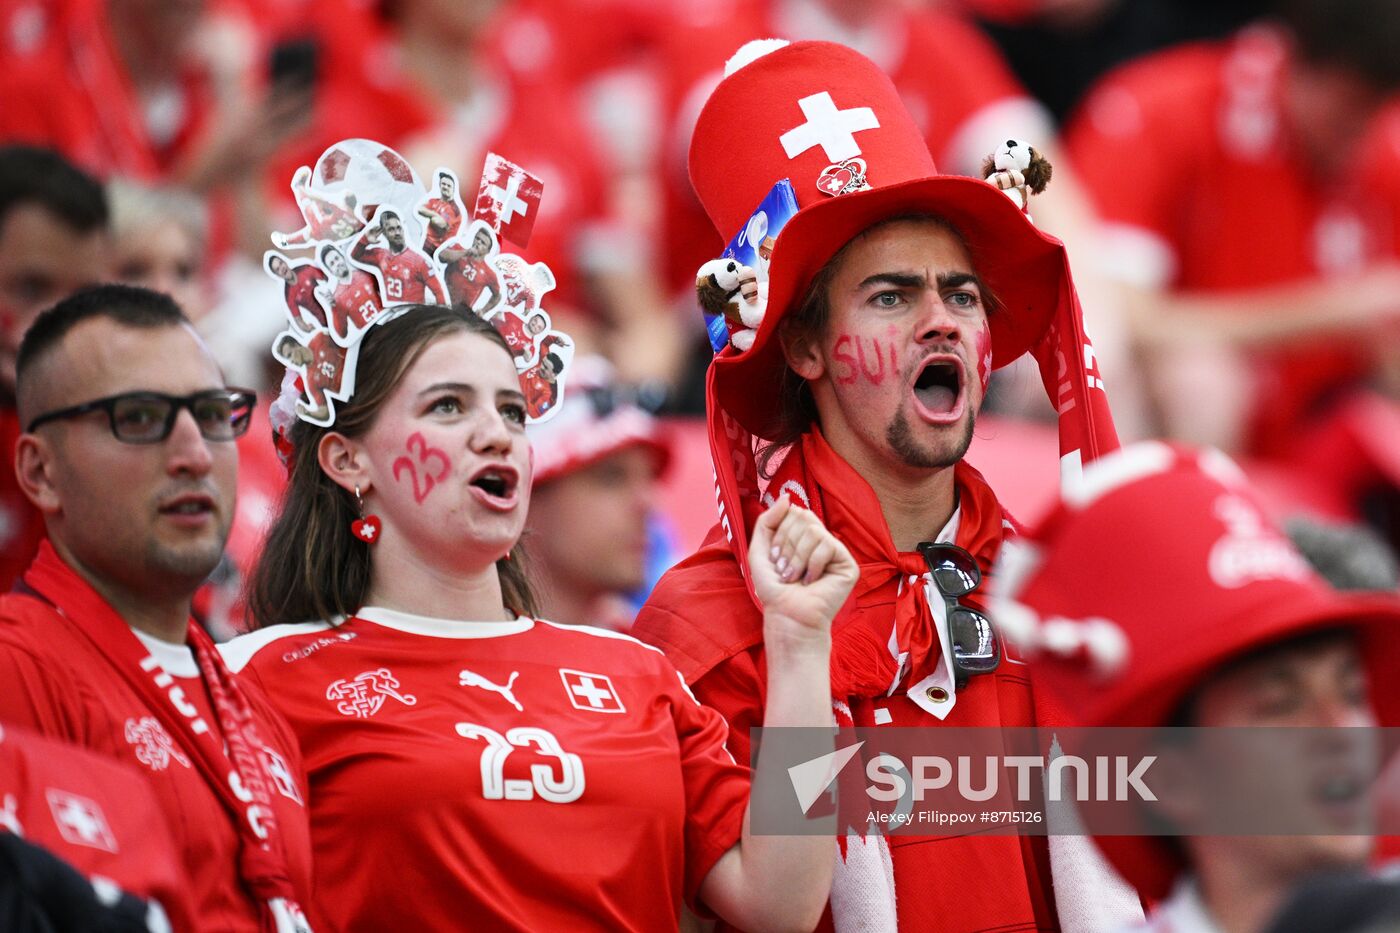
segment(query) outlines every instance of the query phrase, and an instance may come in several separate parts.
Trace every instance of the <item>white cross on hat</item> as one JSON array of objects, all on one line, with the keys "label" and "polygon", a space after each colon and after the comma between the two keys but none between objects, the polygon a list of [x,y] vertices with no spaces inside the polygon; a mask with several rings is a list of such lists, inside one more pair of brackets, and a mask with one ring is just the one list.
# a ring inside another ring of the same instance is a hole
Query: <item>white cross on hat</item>
[{"label": "white cross on hat", "polygon": [[825,91],[799,99],[798,104],[808,121],[782,134],[780,141],[789,159],[795,158],[812,147],[821,145],[829,162],[840,162],[859,156],[862,150],[855,139],[854,133],[880,127],[879,121],[871,108],[863,107],[838,110],[829,92]]}]

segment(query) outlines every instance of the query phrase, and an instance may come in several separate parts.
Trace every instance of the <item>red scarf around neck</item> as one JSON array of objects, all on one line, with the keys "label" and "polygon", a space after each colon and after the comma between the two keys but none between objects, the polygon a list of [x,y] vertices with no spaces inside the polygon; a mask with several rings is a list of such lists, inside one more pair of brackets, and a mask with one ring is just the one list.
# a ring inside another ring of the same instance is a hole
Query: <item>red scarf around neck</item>
[{"label": "red scarf around neck", "polygon": [[[910,585],[907,578],[926,575],[929,567],[918,552],[899,552],[891,539],[878,497],[865,479],[831,448],[815,428],[802,436],[775,471],[768,490],[787,490],[794,500],[809,507],[848,548],[861,571],[851,597],[834,623],[831,668],[833,697],[840,699],[870,698],[887,694],[895,684],[901,656],[907,659],[905,672],[916,680],[933,670],[941,651],[936,625],[922,585]],[[955,495],[960,513],[956,542],[975,556],[985,576],[989,573],[1005,531],[1007,517],[986,481],[972,466],[960,461],[954,468]],[[904,576],[891,611],[868,612],[857,611],[872,594]]]},{"label": "red scarf around neck", "polygon": [[36,595],[49,603],[106,658],[190,757],[237,827],[240,840],[239,871],[244,884],[261,905],[262,928],[269,933],[309,933],[310,929],[295,899],[282,840],[256,750],[263,747],[247,700],[206,632],[191,620],[187,640],[197,660],[218,720],[216,729],[206,722],[116,611],[82,577],[70,568],[45,540],[23,583]]}]

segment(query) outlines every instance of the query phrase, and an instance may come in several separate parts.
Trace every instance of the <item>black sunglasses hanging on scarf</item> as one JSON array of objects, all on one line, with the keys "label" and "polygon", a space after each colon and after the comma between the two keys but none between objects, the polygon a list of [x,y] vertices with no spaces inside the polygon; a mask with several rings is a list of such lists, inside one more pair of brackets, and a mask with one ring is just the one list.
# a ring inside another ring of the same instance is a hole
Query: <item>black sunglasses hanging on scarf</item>
[{"label": "black sunglasses hanging on scarf", "polygon": [[953,543],[920,542],[917,547],[929,567],[930,576],[943,598],[947,617],[947,632],[952,644],[951,652],[955,686],[960,692],[972,676],[994,672],[1002,662],[1000,644],[990,620],[980,611],[963,605],[959,600],[976,590],[982,580],[982,575],[973,554]]}]

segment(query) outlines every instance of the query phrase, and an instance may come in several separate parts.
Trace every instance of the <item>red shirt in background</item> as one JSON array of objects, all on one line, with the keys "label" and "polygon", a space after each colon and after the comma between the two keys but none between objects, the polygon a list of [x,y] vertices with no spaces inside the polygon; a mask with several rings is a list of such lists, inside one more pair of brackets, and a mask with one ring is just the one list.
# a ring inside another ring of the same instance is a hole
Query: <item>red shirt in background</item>
[{"label": "red shirt in background", "polygon": [[130,894],[158,901],[175,930],[195,930],[187,879],[165,820],[147,781],[132,767],[87,750],[6,724],[0,728],[0,831],[9,831],[59,857],[85,876],[109,878]]},{"label": "red shirt in background", "polygon": [[[1111,261],[1104,266],[1140,285],[1172,291],[1224,294],[1357,272],[1400,254],[1400,125],[1392,115],[1378,120],[1371,145],[1362,145],[1361,164],[1331,180],[1319,178],[1307,165],[1290,136],[1281,98],[1289,57],[1281,34],[1256,26],[1223,43],[1190,45],[1155,54],[1112,72],[1088,98],[1065,135],[1071,155],[1110,230]],[[1355,382],[1368,368],[1365,347],[1336,337],[1291,348],[1253,351],[1257,397],[1246,445],[1254,455],[1279,455],[1289,450],[1300,425],[1326,396]]]},{"label": "red shirt in background", "polygon": [[368,608],[338,627],[319,622],[266,628],[223,647],[229,666],[263,685],[292,724],[307,760],[319,903],[334,928],[447,930],[457,928],[552,930],[675,930],[682,897],[694,904],[701,883],[720,856],[738,842],[748,799],[748,773],[725,752],[726,725],[719,715],[695,702],[664,655],[623,635],[520,618],[510,622],[454,622]]},{"label": "red shirt in background", "polygon": [[[576,94],[548,64],[524,77],[499,53],[497,28],[485,29],[472,61],[482,70],[481,92],[465,107],[439,102],[431,88],[420,86],[404,67],[391,27],[359,7],[337,0],[314,7],[302,27],[319,36],[323,71],[335,78],[318,83],[311,128],[270,166],[267,190],[286,206],[287,222],[280,230],[300,226],[287,183],[298,166],[311,165],[329,145],[346,138],[370,138],[397,149],[420,172],[425,188],[436,183],[430,172],[440,164],[455,170],[464,197],[474,197],[487,152],[495,152],[526,168],[544,182],[543,202],[526,253],[531,260],[549,263],[560,284],[551,297],[562,306],[589,311],[589,299],[583,286],[591,236],[614,223],[608,204],[604,173],[579,114],[582,106]],[[513,14],[507,5],[500,14],[508,20]]]}]

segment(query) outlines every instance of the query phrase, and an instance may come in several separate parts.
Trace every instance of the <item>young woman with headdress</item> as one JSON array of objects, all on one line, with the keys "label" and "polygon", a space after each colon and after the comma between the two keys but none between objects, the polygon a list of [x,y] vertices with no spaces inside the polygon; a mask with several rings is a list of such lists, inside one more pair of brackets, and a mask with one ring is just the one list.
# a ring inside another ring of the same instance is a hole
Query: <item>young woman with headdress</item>
[{"label": "young woman with headdress", "polygon": [[[228,646],[229,662],[262,683],[299,735],[308,772],[318,908],[330,929],[675,929],[682,899],[746,929],[811,927],[818,921],[831,880],[830,838],[752,835],[748,826],[749,775],[725,751],[727,727],[717,713],[696,703],[664,655],[624,635],[537,620],[518,545],[528,508],[533,458],[525,435],[525,398],[509,351],[497,331],[464,309],[412,306],[369,329],[360,345],[354,392],[328,428],[299,419],[291,430],[291,482],[253,581],[251,608],[260,630]],[[768,726],[829,726],[829,626],[858,573],[849,555],[813,516],[782,499],[759,521],[760,546],[751,548],[754,581],[767,608]]]}]

